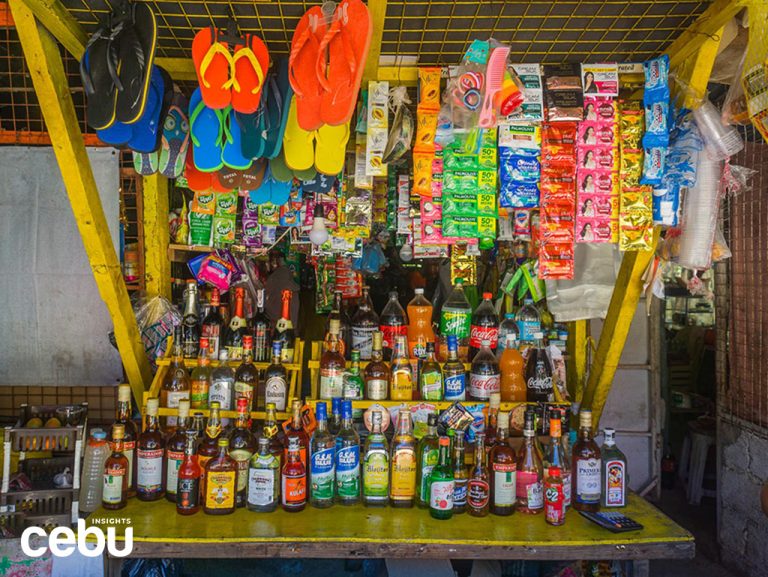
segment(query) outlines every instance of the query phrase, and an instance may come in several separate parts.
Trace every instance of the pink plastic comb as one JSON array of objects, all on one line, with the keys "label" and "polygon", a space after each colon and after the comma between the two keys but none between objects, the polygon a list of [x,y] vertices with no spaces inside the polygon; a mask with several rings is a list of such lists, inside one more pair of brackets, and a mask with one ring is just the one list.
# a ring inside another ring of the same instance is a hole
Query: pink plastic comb
[{"label": "pink plastic comb", "polygon": [[510,51],[509,47],[496,47],[490,55],[486,68],[486,86],[484,99],[479,118],[478,125],[483,128],[489,128],[494,125],[495,117],[493,103],[495,94],[502,88],[505,70],[506,70],[506,61]]}]

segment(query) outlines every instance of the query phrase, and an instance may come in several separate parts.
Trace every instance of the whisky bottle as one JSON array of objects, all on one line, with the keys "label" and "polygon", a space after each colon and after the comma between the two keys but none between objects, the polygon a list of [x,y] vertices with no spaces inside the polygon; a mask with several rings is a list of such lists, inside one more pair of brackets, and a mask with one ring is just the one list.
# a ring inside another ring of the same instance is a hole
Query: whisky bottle
[{"label": "whisky bottle", "polygon": [[122,452],[128,461],[128,471],[127,475],[128,489],[128,497],[134,496],[136,491],[136,460],[135,456],[136,450],[136,444],[139,434],[139,429],[136,423],[132,418],[131,397],[131,390],[130,385],[125,384],[118,386],[118,393],[117,412],[116,419],[111,432],[110,445],[113,452],[116,450],[116,440],[114,434],[114,427],[118,425],[123,425]]},{"label": "whisky bottle", "polygon": [[278,464],[278,469],[281,469],[283,462],[283,444],[279,435],[279,427],[276,413],[276,409],[273,403],[268,403],[266,409],[266,413],[258,439],[263,438],[267,439],[270,452],[277,460]]},{"label": "whisky bottle", "polygon": [[285,411],[287,402],[288,384],[288,377],[286,369],[282,364],[281,355],[281,343],[277,342],[272,344],[272,352],[271,363],[265,371],[264,380],[264,394],[263,407],[273,403],[277,411]]},{"label": "whisky bottle", "polygon": [[484,443],[485,435],[482,433],[478,433],[475,438],[475,445],[474,464],[468,485],[467,500],[469,516],[484,517],[489,514],[490,493],[489,474],[486,462],[487,457]]},{"label": "whisky bottle", "polygon": [[491,497],[490,512],[495,515],[504,516],[510,515],[514,512],[516,497],[516,457],[514,449],[508,444],[508,432],[509,414],[501,411],[498,416],[498,423],[496,443],[490,451],[491,483]]},{"label": "whisky bottle", "polygon": [[212,369],[210,365],[211,350],[210,341],[205,337],[200,338],[200,349],[197,361],[197,365],[193,370],[191,375],[190,392],[190,408],[195,409],[207,409],[209,400],[210,388],[212,380]]},{"label": "whisky bottle", "polygon": [[413,371],[408,357],[406,337],[398,336],[395,342],[395,349],[392,357],[391,368],[390,399],[396,401],[410,401],[413,397]]},{"label": "whisky bottle", "polygon": [[235,396],[234,401],[236,408],[239,399],[243,398],[247,400],[246,409],[248,413],[252,410],[253,404],[254,391],[259,379],[258,371],[253,363],[253,339],[251,335],[245,335],[243,338],[243,349],[242,360],[235,372],[234,389]]},{"label": "whisky bottle", "polygon": [[571,490],[572,505],[575,510],[595,512],[599,510],[601,494],[601,453],[592,436],[592,418],[591,411],[581,410],[579,416],[580,426],[578,434],[579,436],[572,449],[572,466],[571,470],[572,478]]},{"label": "whisky bottle", "polygon": [[137,445],[137,497],[143,501],[154,501],[162,498],[164,494],[164,477],[163,472],[165,443],[164,438],[160,430],[157,416],[159,403],[158,398],[151,398],[147,400],[145,428],[139,437]]},{"label": "whisky bottle", "polygon": [[204,500],[203,509],[205,513],[213,515],[222,515],[234,513],[236,504],[236,488],[237,466],[235,462],[228,454],[229,440],[222,437],[217,442],[218,454],[207,462],[205,466],[205,479],[203,488]]},{"label": "whisky bottle", "polygon": [[233,430],[229,433],[229,455],[235,462],[237,466],[236,487],[236,507],[245,507],[247,492],[249,463],[255,449],[255,442],[249,427],[250,418],[247,398],[239,398],[237,404],[237,416]]},{"label": "whisky bottle", "polygon": [[112,428],[112,454],[106,459],[103,480],[102,505],[105,510],[116,510],[124,508],[127,504],[129,477],[129,463],[127,458],[123,453],[123,441],[126,427],[122,424],[115,424]]},{"label": "whisky bottle", "polygon": [[465,512],[467,508],[467,498],[469,478],[469,472],[465,463],[465,441],[463,432],[459,432],[455,438],[453,449],[453,469],[454,483],[453,514],[460,514]]},{"label": "whisky bottle", "polygon": [[390,370],[387,364],[383,361],[382,340],[382,333],[378,331],[373,334],[373,340],[371,360],[364,370],[365,390],[366,398],[370,400],[386,400],[388,392],[390,377]]},{"label": "whisky bottle", "polygon": [[320,389],[319,394],[321,399],[329,400],[335,397],[341,397],[343,394],[343,380],[345,364],[344,358],[340,351],[339,330],[339,324],[337,320],[330,321],[330,329],[328,337],[326,341],[326,351],[322,354],[320,364]]},{"label": "whisky bottle", "polygon": [[[220,410],[229,411],[234,410],[234,392],[235,372],[229,365],[229,352],[225,349],[221,349],[219,356],[219,366],[214,369],[212,373],[212,379],[209,394],[209,406],[212,406],[215,401],[218,405]],[[221,420],[221,425],[226,428],[229,424],[229,419],[225,418]]]},{"label": "whisky bottle", "polygon": [[166,499],[175,503],[177,487],[178,471],[184,459],[186,444],[186,433],[189,427],[189,413],[190,401],[186,399],[182,399],[179,403],[178,412],[178,425],[174,433],[168,439],[165,451],[165,468],[166,474],[165,479],[166,495]]},{"label": "whisky bottle", "polygon": [[391,506],[401,508],[409,508],[413,506],[416,493],[417,462],[416,457],[416,441],[413,435],[411,415],[407,407],[401,407],[398,415],[396,432],[392,440],[391,457],[390,502]]},{"label": "whisky bottle", "polygon": [[219,414],[219,406],[218,402],[212,402],[208,419],[206,423],[205,432],[198,448],[198,453],[200,465],[205,470],[208,461],[213,458],[219,453],[218,444],[218,440],[222,431],[222,425]]},{"label": "whisky bottle", "polygon": [[[180,399],[189,399],[190,395],[190,383],[189,376],[184,363],[181,327],[176,327],[174,334],[174,338],[172,350],[172,361],[164,380],[160,393],[160,405],[164,408],[170,408],[177,409]],[[169,416],[164,419],[166,431],[171,434],[175,428],[177,423],[177,416]]]},{"label": "whisky bottle", "polygon": [[388,503],[389,493],[390,463],[389,458],[389,448],[387,440],[381,430],[382,424],[382,415],[380,411],[372,411],[372,429],[365,441],[362,464],[363,496],[363,503],[367,506],[384,506]]}]

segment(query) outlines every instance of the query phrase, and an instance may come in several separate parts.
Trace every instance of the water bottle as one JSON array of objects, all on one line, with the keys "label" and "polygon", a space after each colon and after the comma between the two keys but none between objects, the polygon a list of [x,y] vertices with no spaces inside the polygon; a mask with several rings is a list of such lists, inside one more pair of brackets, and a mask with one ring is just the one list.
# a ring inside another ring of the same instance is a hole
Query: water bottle
[{"label": "water bottle", "polygon": [[110,454],[110,449],[106,439],[106,432],[101,429],[97,428],[92,430],[86,447],[80,487],[79,508],[82,513],[90,513],[94,511],[101,505],[105,462]]}]

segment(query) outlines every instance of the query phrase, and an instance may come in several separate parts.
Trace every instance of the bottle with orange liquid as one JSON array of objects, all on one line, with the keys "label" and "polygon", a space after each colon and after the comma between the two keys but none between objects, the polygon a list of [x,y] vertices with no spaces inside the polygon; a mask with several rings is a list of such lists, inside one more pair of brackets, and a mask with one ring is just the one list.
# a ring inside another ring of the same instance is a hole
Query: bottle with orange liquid
[{"label": "bottle with orange liquid", "polygon": [[502,402],[526,402],[527,390],[524,376],[525,366],[525,362],[521,354],[516,347],[515,335],[511,333],[507,333],[504,350],[499,360],[501,375],[500,393]]},{"label": "bottle with orange liquid", "polygon": [[435,335],[432,326],[433,307],[430,301],[425,298],[423,289],[417,287],[414,298],[407,304],[407,316],[409,323],[407,328],[408,346],[409,356],[412,358],[426,358],[426,345],[430,342],[435,343]]}]

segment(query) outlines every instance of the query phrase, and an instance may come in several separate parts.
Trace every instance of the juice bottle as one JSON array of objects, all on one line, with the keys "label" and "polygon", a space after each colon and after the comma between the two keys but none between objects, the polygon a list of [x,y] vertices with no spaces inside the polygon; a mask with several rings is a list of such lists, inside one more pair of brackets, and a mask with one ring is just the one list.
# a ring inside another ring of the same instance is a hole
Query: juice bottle
[{"label": "juice bottle", "polygon": [[525,362],[521,354],[515,347],[516,334],[508,333],[506,336],[506,341],[504,349],[499,360],[499,365],[501,373],[501,378],[500,393],[502,402],[526,402],[527,390],[524,376],[525,366]]},{"label": "juice bottle", "polygon": [[407,304],[407,317],[409,321],[407,332],[409,352],[409,356],[413,358],[424,358],[426,355],[426,344],[430,342],[435,343],[435,335],[432,326],[433,307],[430,301],[425,298],[423,289],[416,288],[414,298]]}]

